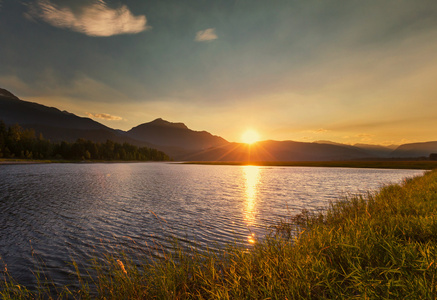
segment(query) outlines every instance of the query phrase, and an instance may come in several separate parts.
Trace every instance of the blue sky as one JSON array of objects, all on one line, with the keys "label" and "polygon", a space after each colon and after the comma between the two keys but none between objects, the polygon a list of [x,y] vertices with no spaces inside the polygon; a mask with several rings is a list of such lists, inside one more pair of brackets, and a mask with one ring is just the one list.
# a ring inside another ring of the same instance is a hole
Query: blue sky
[{"label": "blue sky", "polygon": [[25,0],[0,0],[0,85],[23,99],[66,110],[81,116],[88,116],[111,127],[126,130],[159,117],[176,122],[185,122],[191,129],[208,131],[232,141],[239,141],[242,133],[248,128],[256,129],[264,139],[307,141],[328,140],[345,143],[398,144],[408,142],[437,140],[436,126],[437,114],[437,1],[260,1],[254,0],[232,1],[210,0],[185,1]]}]

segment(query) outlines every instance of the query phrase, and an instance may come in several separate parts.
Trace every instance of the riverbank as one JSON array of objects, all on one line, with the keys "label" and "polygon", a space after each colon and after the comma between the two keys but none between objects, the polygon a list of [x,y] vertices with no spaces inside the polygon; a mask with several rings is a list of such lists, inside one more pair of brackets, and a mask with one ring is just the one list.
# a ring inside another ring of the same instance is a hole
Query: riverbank
[{"label": "riverbank", "polygon": [[69,161],[64,161],[46,160],[40,160],[22,159],[0,159],[0,165],[8,165],[27,164],[38,164],[57,163],[62,163],[67,162]]},{"label": "riverbank", "polygon": [[393,160],[381,160],[379,161],[305,161],[264,162],[214,162],[202,161],[184,162],[184,164],[217,165],[243,165],[266,166],[280,166],[285,167],[289,166],[294,167],[298,166],[301,167],[335,167],[358,168],[373,168],[396,169],[412,169],[431,170],[437,168],[437,161],[423,160],[413,160],[409,161]]},{"label": "riverbank", "polygon": [[[228,165],[243,166],[247,165],[260,166],[297,167],[333,167],[356,168],[370,168],[393,169],[408,169],[431,170],[437,168],[437,161],[423,160],[409,161],[386,160],[388,161],[328,161],[316,162],[312,161],[308,162],[205,162],[201,161],[185,162],[172,162],[174,163],[204,165]],[[8,159],[0,158],[0,165],[17,164],[33,164],[56,163],[126,163],[145,162],[143,161],[131,161],[113,160],[109,161],[105,160],[44,160],[18,159]]]},{"label": "riverbank", "polygon": [[148,163],[163,162],[170,163],[170,161],[137,161],[131,160],[127,161],[117,160],[109,160],[111,161],[105,160],[42,160],[20,159],[0,159],[0,165],[9,165],[32,164],[41,164],[64,163],[78,163],[82,164],[105,163]]},{"label": "riverbank", "polygon": [[[194,249],[184,250],[176,245],[174,253],[162,252],[161,259],[152,262],[145,256],[142,264],[135,263],[124,254],[117,257],[106,256],[106,260],[95,259],[93,270],[85,270],[93,276],[72,276],[71,286],[53,288],[42,280],[38,290],[30,291],[10,278],[0,284],[0,295],[5,299],[32,299],[36,298],[71,299],[261,299],[269,298],[284,299],[332,299],[336,298],[383,299],[434,299],[437,291],[437,171],[431,171],[423,176],[407,180],[400,185],[393,185],[382,188],[378,193],[344,199],[334,204],[324,213],[314,214],[305,211],[280,222],[272,230],[271,234],[255,243],[251,249],[240,248],[232,245],[220,252],[199,252]],[[78,270],[82,262],[74,262]]]}]

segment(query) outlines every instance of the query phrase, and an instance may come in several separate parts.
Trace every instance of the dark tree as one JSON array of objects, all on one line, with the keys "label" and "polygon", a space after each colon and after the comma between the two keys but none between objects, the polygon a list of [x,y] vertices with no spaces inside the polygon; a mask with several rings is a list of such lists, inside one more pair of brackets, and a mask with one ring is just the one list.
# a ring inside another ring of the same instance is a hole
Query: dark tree
[{"label": "dark tree", "polygon": [[157,150],[144,147],[139,147],[126,143],[121,144],[108,140],[104,143],[96,143],[90,140],[80,139],[73,143],[63,141],[59,143],[53,143],[43,138],[42,134],[39,134],[37,138],[33,129],[24,129],[18,125],[15,125],[7,127],[4,122],[0,120],[0,157],[11,158],[16,157],[32,159],[40,159],[49,158],[75,160],[103,160],[144,161],[162,161],[171,159],[164,153]]}]

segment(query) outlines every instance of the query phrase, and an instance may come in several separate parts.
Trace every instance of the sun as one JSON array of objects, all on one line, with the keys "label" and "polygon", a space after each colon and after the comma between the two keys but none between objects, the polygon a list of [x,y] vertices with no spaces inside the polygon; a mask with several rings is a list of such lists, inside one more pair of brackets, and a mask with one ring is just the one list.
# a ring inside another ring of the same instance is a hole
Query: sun
[{"label": "sun", "polygon": [[260,135],[255,130],[251,129],[249,129],[242,134],[241,138],[242,142],[248,144],[252,144],[259,141],[260,139]]}]

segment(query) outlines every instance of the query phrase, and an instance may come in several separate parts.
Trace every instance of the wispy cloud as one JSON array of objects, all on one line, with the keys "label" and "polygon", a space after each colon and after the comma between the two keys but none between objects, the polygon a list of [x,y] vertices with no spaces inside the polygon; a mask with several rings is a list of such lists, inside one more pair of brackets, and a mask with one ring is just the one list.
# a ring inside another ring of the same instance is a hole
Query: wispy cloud
[{"label": "wispy cloud", "polygon": [[38,0],[34,5],[30,6],[29,12],[30,16],[39,18],[56,27],[63,28],[68,28],[74,31],[83,33],[90,36],[97,36],[104,37],[122,34],[135,34],[146,30],[150,28],[147,24],[147,20],[144,15],[134,16],[125,4],[115,9],[111,8],[102,0],[98,0],[88,5],[77,11],[71,9],[66,7],[61,7],[52,3],[48,0]]},{"label": "wispy cloud", "polygon": [[211,41],[217,39],[218,37],[215,32],[215,28],[207,28],[209,29],[202,30],[197,32],[196,34],[195,41],[202,42]]},{"label": "wispy cloud", "polygon": [[93,114],[93,113],[86,112],[85,114],[89,117],[92,118],[96,118],[105,120],[116,121],[123,120],[123,118],[121,117],[108,114],[104,113]]},{"label": "wispy cloud", "polygon": [[376,136],[372,134],[362,133],[360,134],[358,134],[357,137],[359,137],[361,140],[361,142],[368,142],[372,141],[372,138]]},{"label": "wispy cloud", "polygon": [[331,131],[323,128],[318,128],[320,129],[316,129],[306,130],[302,131],[302,132],[314,134],[323,134]]}]

